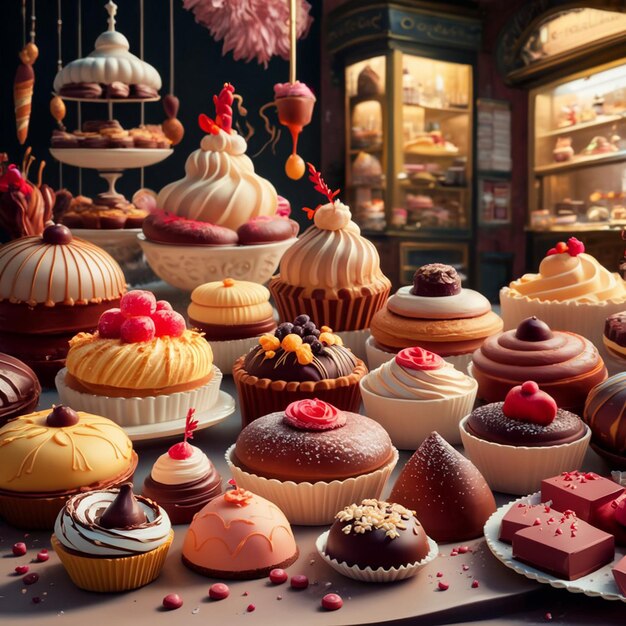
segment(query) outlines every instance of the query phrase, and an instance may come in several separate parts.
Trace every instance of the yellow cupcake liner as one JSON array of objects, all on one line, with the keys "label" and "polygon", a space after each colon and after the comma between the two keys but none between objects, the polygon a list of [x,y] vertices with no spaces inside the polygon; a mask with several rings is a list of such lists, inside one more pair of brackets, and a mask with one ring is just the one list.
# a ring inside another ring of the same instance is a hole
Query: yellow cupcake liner
[{"label": "yellow cupcake liner", "polygon": [[51,538],[52,546],[61,561],[72,581],[76,586],[87,591],[104,592],[119,592],[135,589],[148,584],[158,577],[163,566],[175,533],[171,530],[169,536],[164,544],[149,552],[128,557],[110,558],[84,556],[72,553],[66,550],[54,534]]}]

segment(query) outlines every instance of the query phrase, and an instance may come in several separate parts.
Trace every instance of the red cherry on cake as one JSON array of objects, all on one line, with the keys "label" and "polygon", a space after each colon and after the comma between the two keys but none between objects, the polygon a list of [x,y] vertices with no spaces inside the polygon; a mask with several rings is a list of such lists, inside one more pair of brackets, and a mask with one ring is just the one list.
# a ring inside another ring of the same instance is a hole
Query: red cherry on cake
[{"label": "red cherry on cake", "polygon": [[64,405],[55,405],[53,408],[51,413],[46,417],[46,425],[50,427],[56,428],[69,427],[77,424],[80,420],[78,413],[69,407]]},{"label": "red cherry on cake", "polygon": [[570,256],[576,256],[584,252],[585,248],[584,244],[575,237],[570,237],[567,242],[567,251]]},{"label": "red cherry on cake", "polygon": [[73,239],[71,231],[67,226],[60,224],[54,224],[45,228],[42,235],[42,238],[45,243],[53,245],[68,245]]},{"label": "red cherry on cake", "polygon": [[120,337],[123,343],[137,343],[151,341],[155,336],[155,323],[149,316],[137,316],[126,319],[122,324],[120,328]]},{"label": "red cherry on cake", "polygon": [[101,338],[115,339],[120,337],[120,329],[122,324],[126,319],[119,308],[113,308],[104,312],[100,317],[97,330]]},{"label": "red cherry on cake", "polygon": [[522,321],[517,328],[515,334],[515,338],[521,341],[527,341],[531,342],[544,341],[551,339],[553,334],[550,328],[546,323],[534,316],[532,316]]},{"label": "red cherry on cake", "polygon": [[502,409],[505,416],[509,418],[545,426],[549,425],[556,417],[557,409],[556,403],[550,395],[540,390],[536,382],[532,381],[528,381],[519,386],[513,387],[508,393],[505,399]]},{"label": "red cherry on cake", "polygon": [[183,316],[175,311],[162,309],[155,312],[151,317],[155,326],[155,333],[157,337],[164,336],[181,337],[187,327]]},{"label": "red cherry on cake", "polygon": [[156,298],[151,292],[142,290],[134,290],[127,293],[121,298],[120,307],[122,314],[127,317],[142,316],[151,316],[156,310]]}]

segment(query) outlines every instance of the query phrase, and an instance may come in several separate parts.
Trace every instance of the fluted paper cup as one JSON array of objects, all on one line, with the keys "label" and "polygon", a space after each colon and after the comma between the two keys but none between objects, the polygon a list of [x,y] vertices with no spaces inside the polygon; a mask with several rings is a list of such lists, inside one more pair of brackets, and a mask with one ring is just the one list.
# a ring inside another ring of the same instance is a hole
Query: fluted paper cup
[{"label": "fluted paper cup", "polygon": [[344,330],[339,333],[344,345],[348,348],[360,359],[365,362],[367,362],[366,348],[366,343],[370,337],[370,328],[360,330]]},{"label": "fluted paper cup", "polygon": [[386,465],[372,472],[358,476],[330,482],[319,481],[314,483],[306,482],[298,483],[267,478],[247,472],[236,465],[234,458],[235,443],[226,451],[225,458],[232,475],[237,485],[273,502],[284,512],[291,524],[298,525],[318,525],[331,524],[337,512],[352,503],[368,499],[378,499],[399,458],[398,451],[394,448],[392,460]]},{"label": "fluted paper cup", "polygon": [[128,557],[108,558],[85,556],[74,553],[65,549],[53,533],[51,540],[52,546],[66,570],[72,581],[76,586],[87,591],[106,592],[117,592],[135,589],[144,586],[157,578],[161,571],[174,536],[174,532],[170,531],[169,537],[164,544],[148,552]]},{"label": "fluted paper cup", "polygon": [[437,543],[428,536],[429,551],[425,558],[418,562],[387,569],[381,567],[374,569],[370,567],[362,568],[355,565],[351,566],[344,562],[340,562],[328,556],[326,552],[326,548],[329,531],[326,531],[318,537],[315,544],[318,552],[324,561],[335,570],[344,576],[364,582],[381,583],[394,582],[406,579],[415,575],[438,556],[439,550]]},{"label": "fluted paper cup", "polygon": [[60,370],[56,376],[55,383],[61,402],[72,407],[73,409],[107,417],[122,427],[128,427],[161,423],[183,418],[190,408],[194,408],[198,414],[208,410],[217,403],[222,375],[220,369],[214,366],[214,372],[210,382],[198,388],[188,391],[155,396],[123,398],[96,395],[75,390],[66,383],[67,367]]},{"label": "fluted paper cup", "polygon": [[472,389],[466,394],[454,397],[436,400],[414,400],[383,397],[368,390],[366,386],[367,379],[371,373],[360,381],[361,392],[366,416],[378,422],[388,433],[394,445],[402,450],[414,450],[435,430],[452,445],[460,444],[459,422],[472,410],[477,394],[478,384],[473,380]]},{"label": "fluted paper cup", "polygon": [[254,337],[234,340],[222,341],[215,341],[211,340],[210,343],[213,353],[213,364],[225,375],[232,375],[232,369],[235,362],[239,357],[248,353],[252,348],[258,344],[258,337]]},{"label": "fluted paper cup", "polygon": [[492,490],[515,495],[525,495],[540,490],[542,480],[558,475],[566,471],[580,470],[591,437],[591,430],[585,424],[585,435],[572,443],[534,447],[505,445],[491,442],[475,437],[466,430],[469,414],[461,422],[459,426],[465,453],[482,474]]}]

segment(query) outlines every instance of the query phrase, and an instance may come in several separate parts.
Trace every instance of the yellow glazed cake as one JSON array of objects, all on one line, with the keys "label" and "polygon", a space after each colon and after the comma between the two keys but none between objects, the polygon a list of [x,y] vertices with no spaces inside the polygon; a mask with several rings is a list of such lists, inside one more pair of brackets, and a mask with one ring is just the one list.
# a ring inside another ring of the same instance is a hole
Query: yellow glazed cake
[{"label": "yellow glazed cake", "polygon": [[10,524],[22,528],[52,528],[56,516],[68,498],[77,493],[114,486],[132,478],[137,464],[137,456],[127,435],[117,424],[107,418],[82,412],[77,412],[60,404],[52,409],[37,412],[14,419],[0,429],[0,513]]}]

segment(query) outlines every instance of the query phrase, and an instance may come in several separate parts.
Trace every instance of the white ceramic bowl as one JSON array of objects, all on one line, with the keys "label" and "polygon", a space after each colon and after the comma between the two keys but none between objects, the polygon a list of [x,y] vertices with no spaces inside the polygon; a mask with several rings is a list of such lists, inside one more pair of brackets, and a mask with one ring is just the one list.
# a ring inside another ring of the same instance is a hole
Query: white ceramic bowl
[{"label": "white ceramic bowl", "polygon": [[156,275],[169,284],[182,290],[191,291],[199,285],[209,282],[221,280],[227,277],[264,284],[269,280],[276,270],[283,255],[290,246],[294,244],[297,238],[272,243],[246,246],[198,246],[156,243],[146,239],[143,234],[138,234],[138,239],[149,265]]}]

